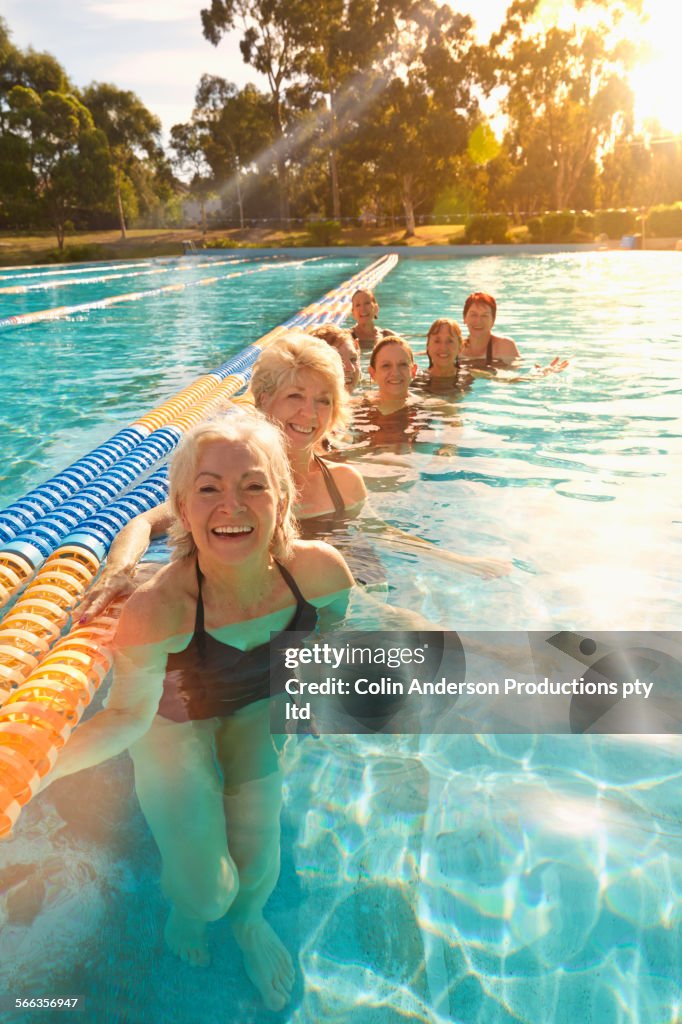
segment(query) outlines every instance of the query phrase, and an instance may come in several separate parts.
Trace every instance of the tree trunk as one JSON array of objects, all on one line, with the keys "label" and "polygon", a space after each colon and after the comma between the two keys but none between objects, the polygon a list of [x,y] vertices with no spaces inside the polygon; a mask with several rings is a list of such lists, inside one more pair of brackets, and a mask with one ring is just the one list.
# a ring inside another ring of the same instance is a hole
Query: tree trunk
[{"label": "tree trunk", "polygon": [[241,168],[239,159],[236,156],[236,179],[237,201],[239,212],[240,229],[244,231],[244,216],[243,201],[241,189]]},{"label": "tree trunk", "polygon": [[288,170],[285,157],[280,154],[277,159],[277,165],[279,192],[279,213],[282,230],[288,227],[289,216],[290,212],[289,203],[288,174]]},{"label": "tree trunk", "polygon": [[411,175],[403,175],[402,200],[405,215],[406,237],[414,237],[416,229],[414,206],[411,191],[412,179]]},{"label": "tree trunk", "polygon": [[122,200],[120,185],[120,173],[117,173],[116,182],[116,190],[117,206],[119,219],[119,223],[121,235],[121,240],[126,240],[126,226]]},{"label": "tree trunk", "polygon": [[60,222],[55,225],[55,231],[57,239],[59,253],[63,252],[64,246],[65,234],[65,230],[64,223]]},{"label": "tree trunk", "polygon": [[338,171],[337,136],[337,132],[336,119],[334,105],[334,94],[332,91],[329,96],[330,108],[329,155],[329,163],[331,184],[332,204],[332,213],[333,219],[340,221],[341,215],[341,207]]}]

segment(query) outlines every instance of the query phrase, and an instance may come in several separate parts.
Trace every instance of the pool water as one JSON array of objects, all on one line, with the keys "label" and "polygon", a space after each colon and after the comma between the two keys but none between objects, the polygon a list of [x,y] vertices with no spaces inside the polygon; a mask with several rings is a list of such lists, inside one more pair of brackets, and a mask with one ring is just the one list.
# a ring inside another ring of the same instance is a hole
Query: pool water
[{"label": "pool water", "polygon": [[[680,928],[682,882],[681,745],[676,736],[330,736],[287,745],[282,874],[267,914],[298,962],[292,1005],[279,1015],[264,1011],[245,977],[226,921],[210,926],[212,968],[202,971],[177,962],[163,947],[158,855],[135,801],[127,757],[61,782],[27,808],[13,839],[0,848],[0,990],[14,995],[85,995],[87,1020],[102,1022],[303,1022],[512,1024],[667,1024],[682,1019]],[[357,455],[370,481],[373,511],[393,525],[462,553],[509,559],[512,573],[494,581],[456,574],[439,557],[375,540],[387,567],[390,599],[452,629],[676,630],[681,610],[679,485],[682,426],[682,301],[678,253],[591,253],[402,262],[378,287],[382,323],[407,335],[419,351],[432,318],[458,314],[470,290],[490,291],[498,297],[498,331],[517,338],[527,368],[559,356],[571,359],[565,372],[523,384],[477,379],[470,388],[430,404],[410,447],[364,449]],[[0,430],[5,458],[0,493],[6,504],[357,270],[363,261],[336,258],[252,276],[5,331]],[[166,284],[166,276],[69,287],[0,297],[2,315]],[[35,1019],[13,1011],[7,1021]],[[201,267],[182,280],[212,273]]]}]

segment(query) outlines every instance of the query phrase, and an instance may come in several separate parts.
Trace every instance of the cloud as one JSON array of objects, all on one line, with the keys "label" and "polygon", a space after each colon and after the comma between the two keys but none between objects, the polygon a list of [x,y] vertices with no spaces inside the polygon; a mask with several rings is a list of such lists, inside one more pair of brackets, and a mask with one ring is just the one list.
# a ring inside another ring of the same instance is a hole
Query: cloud
[{"label": "cloud", "polygon": [[86,7],[92,12],[116,21],[126,21],[167,23],[171,21],[188,21],[197,19],[199,8],[196,0],[130,0],[90,0]]}]

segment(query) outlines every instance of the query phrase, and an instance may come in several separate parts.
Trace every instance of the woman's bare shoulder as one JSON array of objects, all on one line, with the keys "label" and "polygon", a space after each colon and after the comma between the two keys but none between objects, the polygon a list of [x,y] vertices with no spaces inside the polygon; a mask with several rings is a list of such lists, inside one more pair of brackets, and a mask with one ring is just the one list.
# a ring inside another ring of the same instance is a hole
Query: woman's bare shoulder
[{"label": "woman's bare shoulder", "polygon": [[196,600],[196,577],[193,560],[184,559],[164,566],[133,593],[123,608],[116,636],[117,647],[130,647],[162,643],[182,632],[186,624],[188,608]]},{"label": "woman's bare shoulder", "polygon": [[312,600],[350,588],[354,585],[353,577],[342,555],[333,546],[321,541],[299,541],[294,542],[292,559],[286,565],[306,598]]},{"label": "woman's bare shoulder", "polygon": [[339,490],[347,508],[363,501],[367,495],[367,491],[362,474],[358,469],[347,463],[329,463],[333,478]]}]

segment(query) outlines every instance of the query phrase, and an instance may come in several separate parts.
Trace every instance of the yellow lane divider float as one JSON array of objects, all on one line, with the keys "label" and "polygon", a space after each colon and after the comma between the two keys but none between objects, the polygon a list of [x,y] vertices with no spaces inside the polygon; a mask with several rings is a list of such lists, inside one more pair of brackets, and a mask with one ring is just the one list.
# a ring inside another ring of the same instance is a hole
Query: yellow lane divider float
[{"label": "yellow lane divider float", "polygon": [[[9,834],[23,806],[34,794],[111,666],[109,648],[120,608],[113,606],[94,621],[74,628],[56,643],[73,609],[97,574],[113,536],[128,519],[142,510],[133,496],[142,488],[149,508],[166,497],[165,470],[161,470],[103,511],[86,519],[48,559],[0,625],[0,799],[0,837]],[[372,287],[396,265],[397,257],[387,255],[261,338],[253,347],[260,352],[290,327],[340,320],[348,315],[353,290]],[[243,385],[250,372],[250,368],[225,379],[216,389],[174,420],[173,427],[178,435],[226,403]],[[111,531],[108,538],[102,535],[103,525]],[[119,522],[117,506],[125,506]],[[20,535],[14,542],[23,543]]]}]

